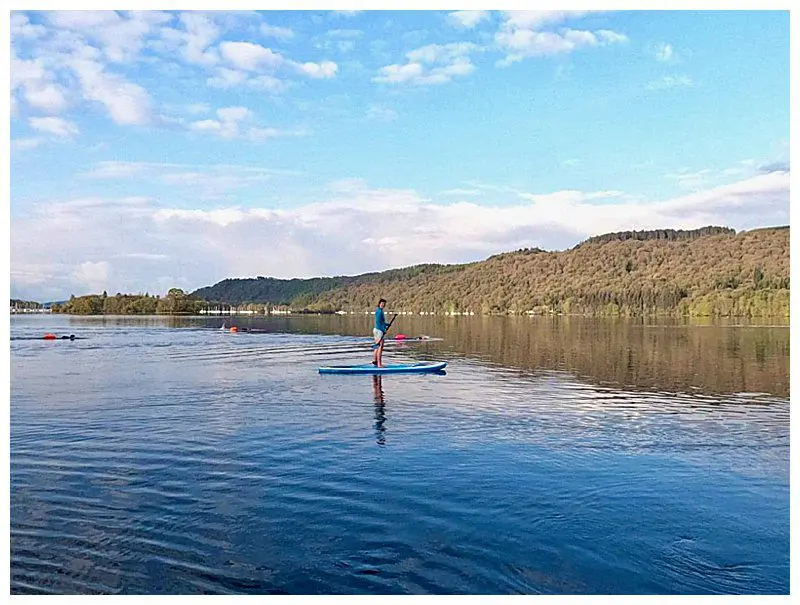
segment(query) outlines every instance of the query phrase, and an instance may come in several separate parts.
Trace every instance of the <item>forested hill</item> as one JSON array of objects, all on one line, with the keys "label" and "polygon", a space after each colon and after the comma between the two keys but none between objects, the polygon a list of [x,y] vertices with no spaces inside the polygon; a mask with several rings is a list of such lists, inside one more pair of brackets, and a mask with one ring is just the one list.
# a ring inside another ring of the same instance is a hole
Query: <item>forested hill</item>
[{"label": "forested hill", "polygon": [[387,298],[389,310],[442,313],[566,313],[637,316],[651,314],[665,315],[787,317],[789,313],[789,291],[790,273],[789,254],[790,232],[786,226],[744,232],[699,230],[679,238],[657,237],[663,231],[638,233],[637,237],[603,236],[586,241],[570,250],[555,252],[529,249],[492,256],[485,261],[462,266],[461,270],[419,275],[401,280],[346,285],[317,295],[307,308],[323,311],[338,310],[364,311],[372,308],[380,297]]},{"label": "forested hill", "polygon": [[372,309],[380,297],[389,299],[389,310],[438,313],[568,313],[614,315],[675,314],[686,315],[789,316],[789,227],[764,228],[740,233],[719,226],[689,231],[662,230],[622,232],[590,238],[570,250],[549,252],[534,248],[495,255],[483,261],[460,265],[422,265],[378,273],[328,278],[282,280],[267,278],[226,280],[193,293],[194,297],[231,303],[254,302],[289,304],[294,308],[329,312],[341,310],[361,312]]},{"label": "forested hill", "polygon": [[221,301],[232,304],[253,303],[265,303],[279,305],[301,305],[312,302],[318,294],[341,287],[372,283],[382,283],[403,280],[422,275],[431,275],[461,269],[464,265],[423,264],[405,268],[352,276],[323,277],[306,279],[280,279],[263,277],[238,279],[225,279],[212,286],[201,288],[193,292],[191,296],[210,301]]}]

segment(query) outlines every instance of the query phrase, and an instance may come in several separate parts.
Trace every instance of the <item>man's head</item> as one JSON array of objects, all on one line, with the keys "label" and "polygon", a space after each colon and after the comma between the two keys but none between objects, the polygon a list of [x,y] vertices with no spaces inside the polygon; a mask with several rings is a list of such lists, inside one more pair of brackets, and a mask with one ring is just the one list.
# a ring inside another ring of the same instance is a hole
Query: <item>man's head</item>
[{"label": "man's head", "polygon": [[378,306],[382,308],[384,308],[386,304],[387,301],[385,299],[381,298],[379,301]]}]

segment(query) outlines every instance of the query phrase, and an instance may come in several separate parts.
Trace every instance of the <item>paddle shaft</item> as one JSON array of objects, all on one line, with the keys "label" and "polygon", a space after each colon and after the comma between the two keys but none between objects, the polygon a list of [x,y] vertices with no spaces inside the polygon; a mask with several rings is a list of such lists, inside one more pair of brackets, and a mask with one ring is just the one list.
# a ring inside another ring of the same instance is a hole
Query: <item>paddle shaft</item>
[{"label": "paddle shaft", "polygon": [[391,327],[397,316],[397,314],[395,314],[387,325],[386,329],[383,333],[382,337],[374,347],[374,348],[378,348],[382,344],[384,340],[386,335]]}]

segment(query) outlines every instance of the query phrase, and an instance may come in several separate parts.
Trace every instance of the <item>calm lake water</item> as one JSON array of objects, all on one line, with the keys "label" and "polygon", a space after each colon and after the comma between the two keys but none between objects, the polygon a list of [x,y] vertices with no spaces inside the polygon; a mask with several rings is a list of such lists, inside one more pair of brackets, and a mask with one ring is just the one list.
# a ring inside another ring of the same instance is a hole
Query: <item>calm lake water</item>
[{"label": "calm lake water", "polygon": [[[368,362],[370,316],[233,319],[238,326],[262,331],[231,333],[216,329],[232,319],[19,316],[11,318],[10,499],[11,593],[372,593],[789,593],[789,326],[695,325],[564,318],[397,318],[396,329],[406,334],[442,337],[444,341],[392,348],[385,356],[390,361],[449,360],[446,375],[320,376],[319,365]],[[42,341],[44,332],[78,335],[79,340]]]}]

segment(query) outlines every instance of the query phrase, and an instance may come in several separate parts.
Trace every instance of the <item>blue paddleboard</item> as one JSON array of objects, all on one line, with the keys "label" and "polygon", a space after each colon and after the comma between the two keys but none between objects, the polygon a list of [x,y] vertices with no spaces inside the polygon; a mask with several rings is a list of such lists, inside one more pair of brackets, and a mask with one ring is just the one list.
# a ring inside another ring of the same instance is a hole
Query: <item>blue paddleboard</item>
[{"label": "blue paddleboard", "polygon": [[417,362],[419,363],[401,364],[392,364],[379,368],[371,364],[367,364],[343,366],[328,366],[319,368],[319,374],[383,374],[406,373],[416,373],[437,372],[443,370],[448,362]]}]

